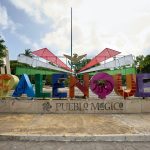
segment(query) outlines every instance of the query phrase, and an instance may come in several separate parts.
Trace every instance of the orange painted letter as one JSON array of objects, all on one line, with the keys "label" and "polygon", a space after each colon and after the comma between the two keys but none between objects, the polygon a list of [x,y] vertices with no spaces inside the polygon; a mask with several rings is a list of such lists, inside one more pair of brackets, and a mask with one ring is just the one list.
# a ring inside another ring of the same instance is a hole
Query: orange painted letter
[{"label": "orange painted letter", "polygon": [[114,90],[116,93],[116,94],[124,97],[125,100],[126,98],[134,95],[136,91],[136,88],[135,75],[131,74],[126,75],[126,89],[123,89],[122,84],[122,78],[121,74],[116,75],[112,76],[114,77],[115,87],[114,85]]},{"label": "orange painted letter", "polygon": [[72,98],[74,97],[75,90],[75,86],[79,89],[80,89],[83,94],[84,94],[84,98],[87,97],[89,97],[89,75],[88,74],[84,74],[83,77],[83,83],[80,83],[80,82],[76,77],[72,76],[70,76],[69,91],[69,97]]}]

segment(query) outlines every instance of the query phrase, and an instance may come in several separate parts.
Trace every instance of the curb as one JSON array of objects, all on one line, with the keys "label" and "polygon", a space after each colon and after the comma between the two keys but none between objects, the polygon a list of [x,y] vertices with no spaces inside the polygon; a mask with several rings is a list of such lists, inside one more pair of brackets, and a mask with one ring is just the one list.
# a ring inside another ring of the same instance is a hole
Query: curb
[{"label": "curb", "polygon": [[150,134],[123,134],[99,135],[95,135],[77,136],[67,136],[53,135],[55,136],[49,135],[39,135],[41,134],[33,135],[4,135],[0,134],[0,141],[9,141],[42,141],[40,142],[48,141],[63,141],[74,142],[78,141],[87,142],[133,142],[131,141],[138,142],[150,142]]}]

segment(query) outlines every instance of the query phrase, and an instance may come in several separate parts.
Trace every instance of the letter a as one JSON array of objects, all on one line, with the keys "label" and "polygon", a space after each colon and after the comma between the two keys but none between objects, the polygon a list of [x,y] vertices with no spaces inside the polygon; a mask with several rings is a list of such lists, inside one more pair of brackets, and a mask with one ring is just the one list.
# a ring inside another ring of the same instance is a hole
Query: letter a
[{"label": "letter a", "polygon": [[15,89],[15,90],[12,96],[15,97],[19,97],[23,94],[27,94],[28,97],[34,97],[35,94],[34,93],[32,85],[27,74],[23,74],[16,88]]}]

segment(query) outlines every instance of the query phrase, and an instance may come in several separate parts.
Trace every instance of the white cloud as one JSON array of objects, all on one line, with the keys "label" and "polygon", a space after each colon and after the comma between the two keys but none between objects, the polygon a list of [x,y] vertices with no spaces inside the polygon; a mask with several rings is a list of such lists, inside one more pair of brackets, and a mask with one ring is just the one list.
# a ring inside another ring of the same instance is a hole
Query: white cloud
[{"label": "white cloud", "polygon": [[14,34],[19,40],[25,44],[26,44],[27,47],[28,45],[29,49],[30,47],[32,51],[33,49],[33,51],[37,49],[40,49],[41,47],[41,45],[36,42],[33,42],[35,41],[31,39],[25,35],[17,33],[18,32],[14,32]]},{"label": "white cloud", "polygon": [[9,17],[7,13],[7,11],[5,7],[1,5],[0,6],[0,26],[2,30],[9,29],[13,32],[16,28],[15,24]]},{"label": "white cloud", "polygon": [[41,47],[38,43],[34,42],[32,44],[32,49],[33,51],[41,48]]},{"label": "white cloud", "polygon": [[31,45],[32,43],[32,42],[27,36],[20,34],[16,32],[15,31],[15,35],[24,43],[28,45]]},{"label": "white cloud", "polygon": [[58,28],[58,29],[52,32],[47,33],[41,40],[43,47],[48,46],[46,47],[52,48],[50,47],[56,48],[53,50],[60,50],[62,52],[66,52],[70,45],[69,36],[68,38],[67,33],[69,33],[68,28],[67,29],[68,25],[66,25],[66,26]]},{"label": "white cloud", "polygon": [[23,34],[17,32],[17,28],[20,26],[22,26],[22,25],[18,23],[14,23],[14,22],[9,16],[7,12],[7,9],[3,6],[0,5],[0,28],[2,29],[1,34],[1,35],[3,38],[4,40],[5,38],[5,36],[4,36],[2,31],[5,30],[7,30],[9,32],[10,29],[11,33],[13,33],[13,35],[14,35],[21,41],[27,45],[31,45],[29,46],[34,49],[38,47],[38,48],[40,47],[37,43],[32,41],[30,38]]},{"label": "white cloud", "polygon": [[5,7],[0,5],[0,26],[2,30],[6,30],[10,31],[9,30],[16,36],[24,43],[29,45],[29,44],[31,45],[32,43],[30,39],[24,35],[20,34],[16,31],[16,28],[19,24],[13,22],[13,20],[10,20],[12,19],[8,16],[7,11]]},{"label": "white cloud", "polygon": [[42,37],[41,41],[41,45],[46,48],[46,45],[49,49],[53,48],[55,50],[55,54],[59,55],[63,53],[69,53],[70,47],[70,6],[74,7],[73,8],[73,52],[81,54],[86,53],[90,56],[94,56],[102,50],[107,47],[121,51],[123,55],[126,54],[133,53],[134,55],[138,55],[147,51],[150,47],[149,41],[150,39],[150,32],[149,28],[150,24],[150,10],[149,8],[150,4],[149,0],[136,1],[138,0],[112,0],[61,0],[29,0],[31,1],[23,0],[10,0],[16,7],[23,10],[37,22],[46,24],[49,20],[53,22],[47,26],[53,26],[53,30],[46,34]]},{"label": "white cloud", "polygon": [[0,5],[0,26],[4,29],[8,28],[9,24],[8,21],[8,17],[7,13],[6,8]]},{"label": "white cloud", "polygon": [[44,20],[42,14],[42,1],[40,0],[10,0],[11,2],[15,7],[20,9],[24,11],[30,16],[32,17],[32,19],[39,23],[44,23]]},{"label": "white cloud", "polygon": [[[150,47],[150,26],[149,28],[145,28],[145,30],[144,30],[140,33],[139,33],[138,37],[139,35],[140,44],[141,42],[142,46],[143,44],[145,49],[149,49]],[[149,52],[150,54],[150,49]]]}]

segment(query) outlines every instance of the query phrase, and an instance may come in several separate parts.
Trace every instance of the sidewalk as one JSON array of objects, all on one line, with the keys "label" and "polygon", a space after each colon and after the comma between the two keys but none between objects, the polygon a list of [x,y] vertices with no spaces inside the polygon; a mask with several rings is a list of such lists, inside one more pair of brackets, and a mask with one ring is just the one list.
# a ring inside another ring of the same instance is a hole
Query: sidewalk
[{"label": "sidewalk", "polygon": [[150,114],[0,114],[0,140],[21,140],[50,141],[150,141]]}]

